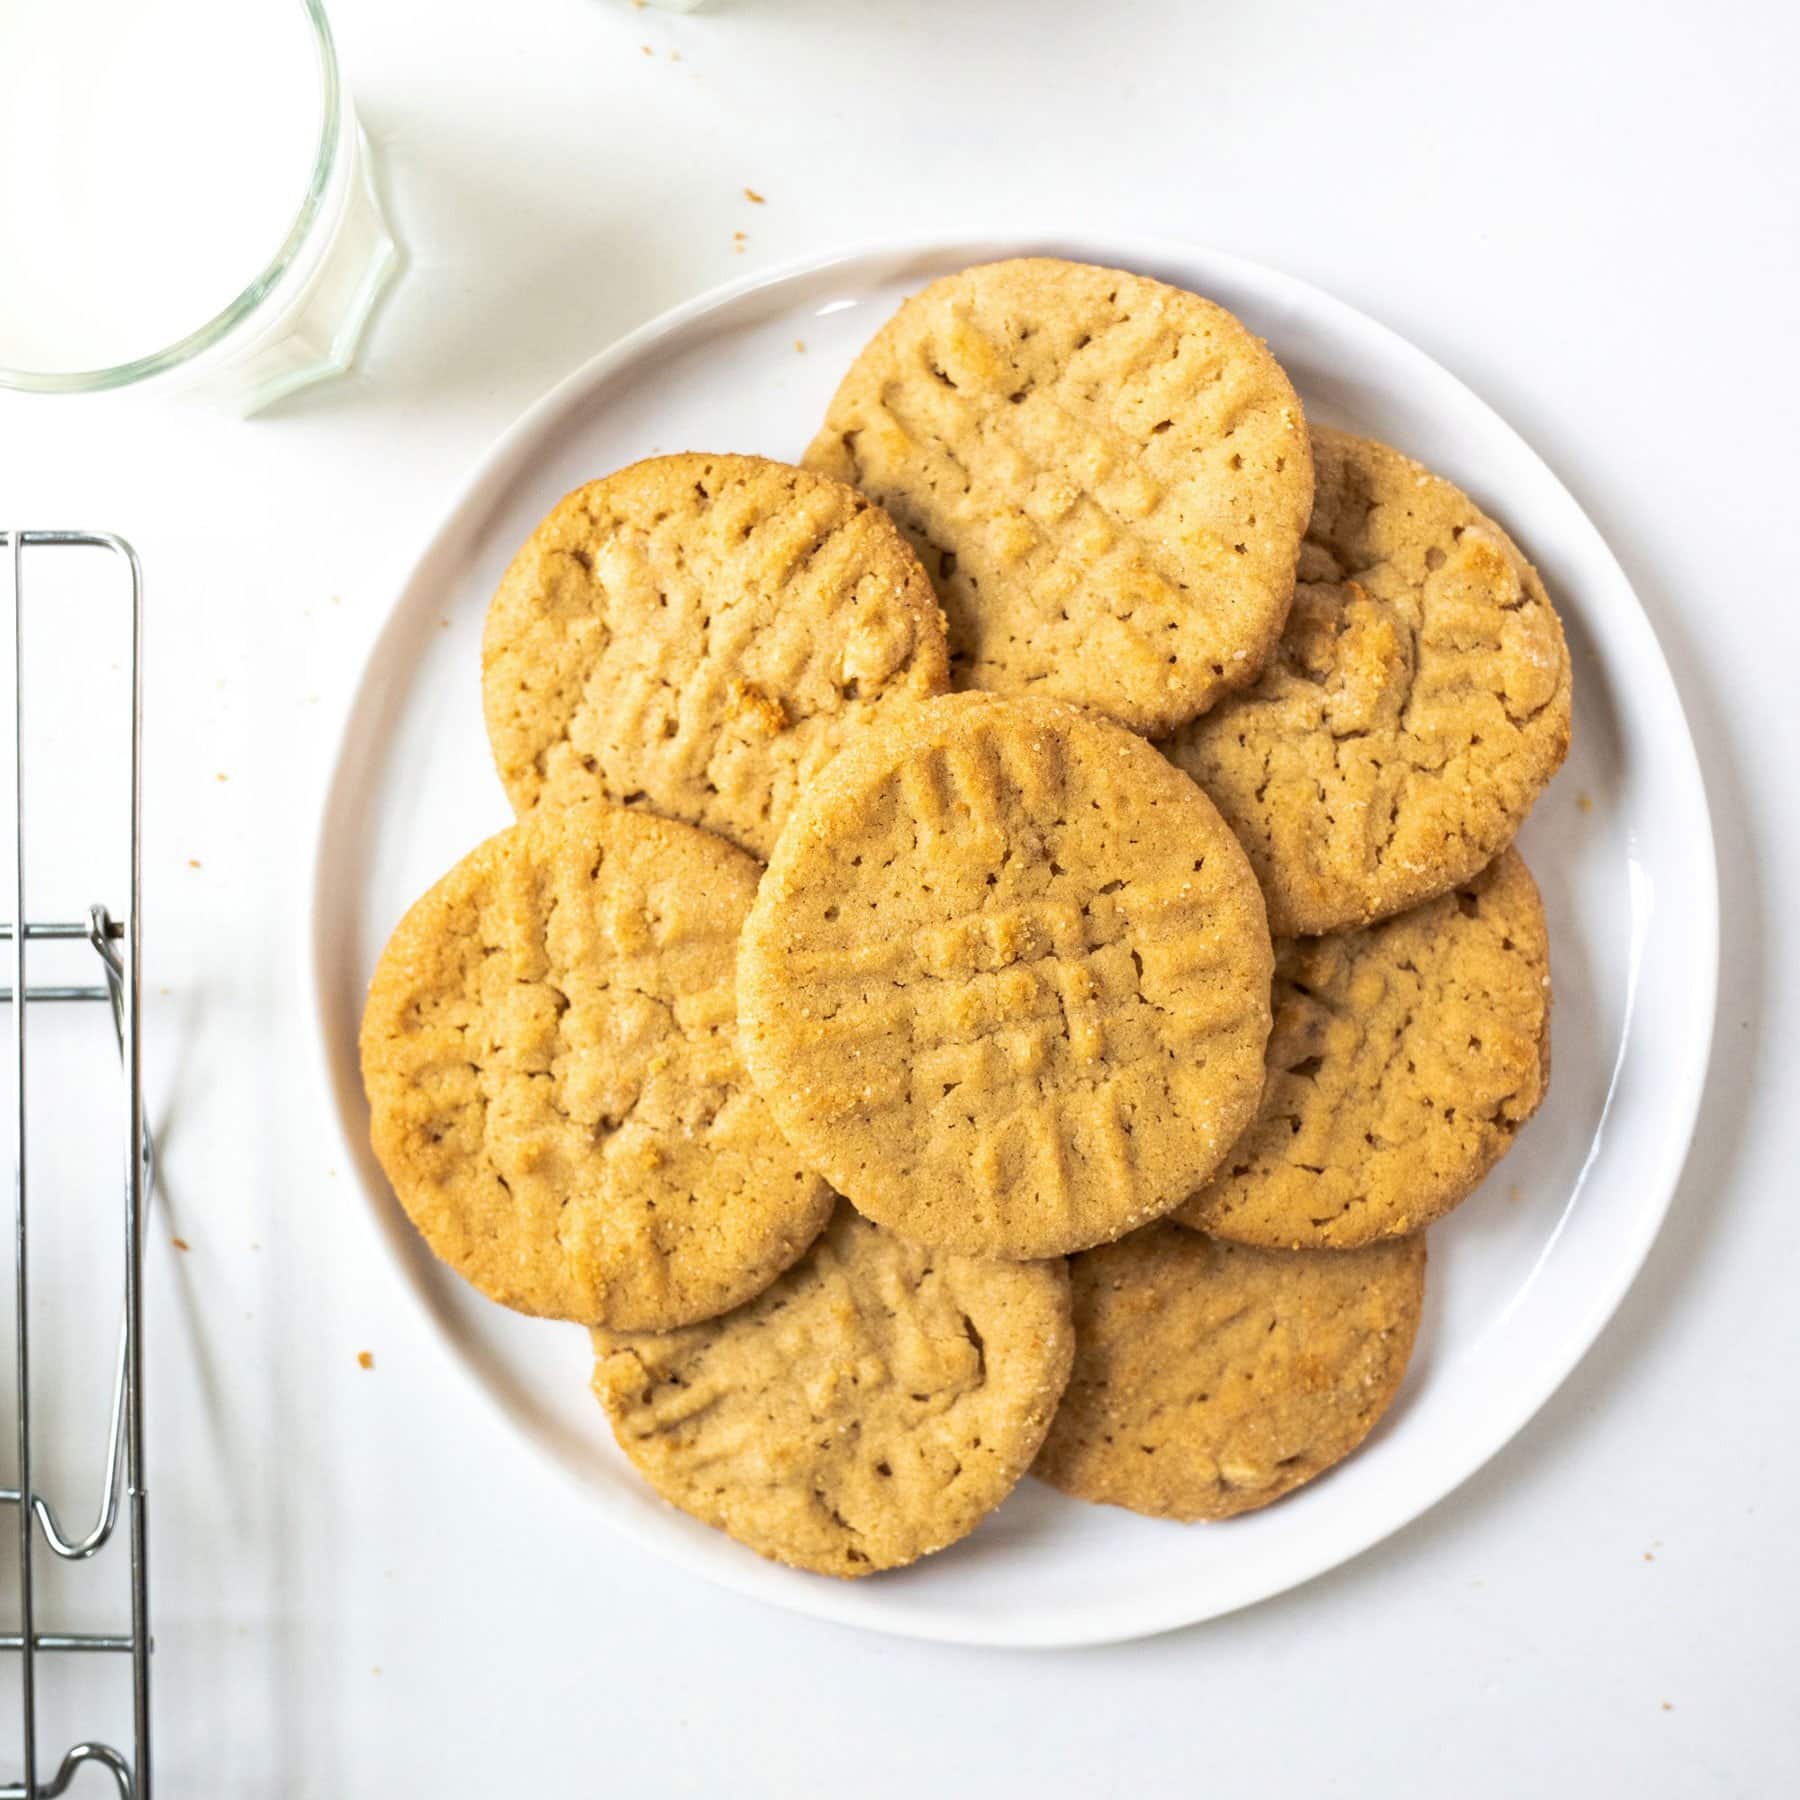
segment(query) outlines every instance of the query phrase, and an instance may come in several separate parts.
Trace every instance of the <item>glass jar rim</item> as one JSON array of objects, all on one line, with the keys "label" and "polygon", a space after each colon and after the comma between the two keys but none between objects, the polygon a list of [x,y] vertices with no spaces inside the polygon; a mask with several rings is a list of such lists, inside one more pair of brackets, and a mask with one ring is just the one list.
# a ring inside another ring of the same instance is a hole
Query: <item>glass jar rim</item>
[{"label": "glass jar rim", "polygon": [[125,362],[83,371],[63,372],[12,369],[0,363],[0,388],[43,393],[95,392],[125,386],[184,365],[214,347],[258,308],[296,262],[324,203],[337,162],[342,108],[341,82],[333,37],[320,0],[298,0],[311,26],[319,61],[322,95],[320,137],[307,190],[284,240],[266,266],[219,312],[171,344]]}]

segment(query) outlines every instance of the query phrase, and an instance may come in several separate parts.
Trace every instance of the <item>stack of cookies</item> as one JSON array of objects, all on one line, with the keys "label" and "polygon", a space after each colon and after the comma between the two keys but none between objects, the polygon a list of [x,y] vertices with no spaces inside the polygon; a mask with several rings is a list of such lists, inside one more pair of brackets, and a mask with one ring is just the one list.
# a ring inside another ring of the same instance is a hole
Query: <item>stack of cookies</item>
[{"label": "stack of cookies", "polygon": [[668,1500],[770,1558],[845,1577],[903,1565],[970,1532],[1028,1469],[1073,1495],[1179,1520],[1216,1519],[1270,1503],[1354,1451],[1400,1385],[1421,1312],[1427,1227],[1471,1193],[1539,1103],[1548,1077],[1549,949],[1536,887],[1510,842],[1569,742],[1569,657],[1543,585],[1508,536],[1455,488],[1388,447],[1313,425],[1269,350],[1221,307],[1139,275],[1036,258],[965,270],[914,295],[856,359],[799,468],[732,454],[661,456],[568,495],[521,549],[491,605],[483,654],[485,716],[516,823],[460,862],[399,924],[372,982],[361,1043],[377,1156],[431,1249],[497,1302],[592,1329],[596,1390],[625,1454]]}]

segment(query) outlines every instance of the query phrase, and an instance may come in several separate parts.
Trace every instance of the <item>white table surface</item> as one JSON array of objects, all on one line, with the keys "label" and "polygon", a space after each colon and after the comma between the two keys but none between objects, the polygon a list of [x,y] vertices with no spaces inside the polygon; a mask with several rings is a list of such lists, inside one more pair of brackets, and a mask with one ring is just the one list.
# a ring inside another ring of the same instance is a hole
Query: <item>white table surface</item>
[{"label": "white table surface", "polygon": [[[134,539],[150,572],[147,914],[154,1111],[166,1143],[166,1206],[152,1244],[152,1501],[159,1769],[166,1795],[1061,1793],[1764,1795],[1800,1790],[1796,1373],[1800,1357],[1795,892],[1800,641],[1789,556],[1800,407],[1800,140],[1791,88],[1800,30],[1781,4],[1025,4],[1023,0],[738,0],[683,19],[610,0],[442,1],[429,8],[336,0],[335,26],[411,262],[352,376],[245,425],[183,409],[0,398],[0,506],[10,524],[107,526]],[[1596,1350],[1534,1424],[1458,1495],[1353,1565],[1247,1613],[1147,1643],[1083,1653],[999,1654],[884,1641],[759,1608],[642,1557],[473,1403],[394,1275],[336,1153],[318,1085],[301,954],[313,820],[340,709],[401,577],[464,468],[538,391],[630,325],[746,268],[860,239],[1000,223],[1164,231],[1264,259],[1334,289],[1436,354],[1525,432],[1609,535],[1667,646],[1705,763],[1722,863],[1724,960],[1713,1081],[1680,1197],[1647,1269]],[[120,1728],[105,1670],[89,1665],[50,1681],[46,1733]],[[10,1691],[0,1690],[0,1776],[16,1761]],[[65,1363],[39,1359],[40,1405],[64,1391]],[[87,1625],[105,1609],[60,1585]]]}]

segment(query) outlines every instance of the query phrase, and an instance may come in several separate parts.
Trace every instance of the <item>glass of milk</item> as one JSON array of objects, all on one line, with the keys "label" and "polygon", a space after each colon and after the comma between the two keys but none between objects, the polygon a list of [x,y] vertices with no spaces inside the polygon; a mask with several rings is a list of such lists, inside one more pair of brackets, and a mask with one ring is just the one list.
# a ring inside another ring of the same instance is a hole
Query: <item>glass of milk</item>
[{"label": "glass of milk", "polygon": [[349,366],[374,302],[399,265],[398,253],[370,178],[370,154],[339,72],[330,30],[318,0],[0,0],[0,387],[69,394],[141,384],[189,389],[242,414]]}]

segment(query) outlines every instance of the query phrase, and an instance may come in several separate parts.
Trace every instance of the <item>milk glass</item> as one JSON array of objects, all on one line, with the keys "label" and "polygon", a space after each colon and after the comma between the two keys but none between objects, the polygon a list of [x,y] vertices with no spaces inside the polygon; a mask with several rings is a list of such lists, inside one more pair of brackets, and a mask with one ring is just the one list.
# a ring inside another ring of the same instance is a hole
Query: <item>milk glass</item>
[{"label": "milk glass", "polygon": [[187,391],[242,414],[349,367],[375,302],[400,261],[372,179],[369,145],[356,120],[320,0],[0,0],[0,386],[67,394],[132,386]]}]

